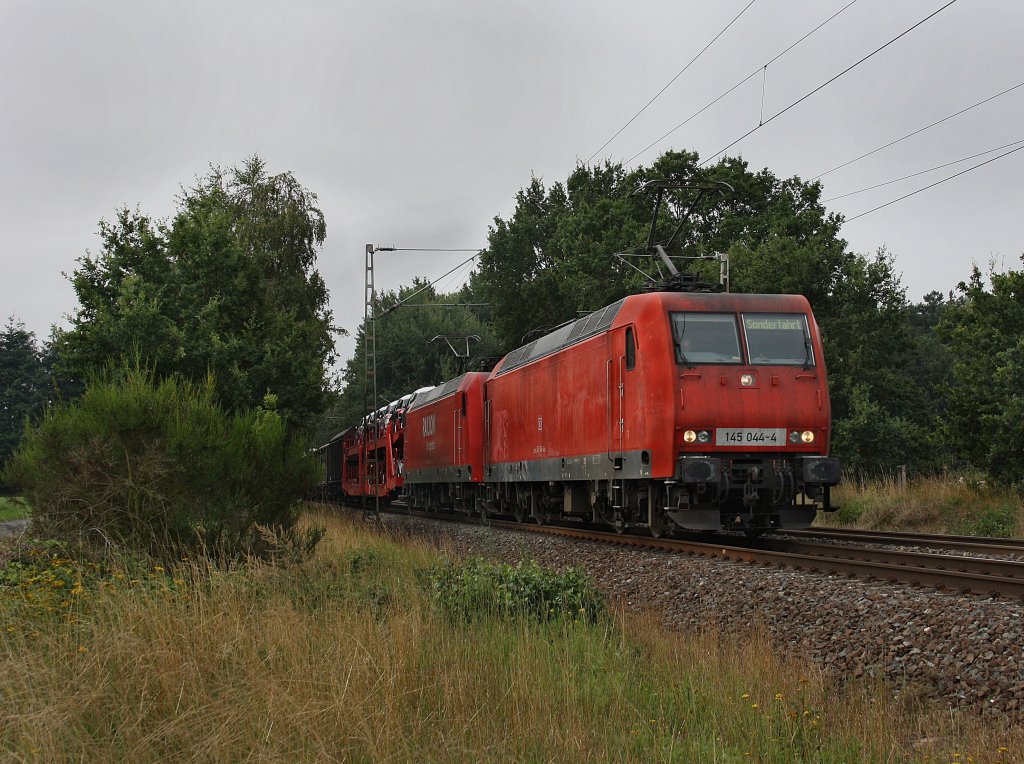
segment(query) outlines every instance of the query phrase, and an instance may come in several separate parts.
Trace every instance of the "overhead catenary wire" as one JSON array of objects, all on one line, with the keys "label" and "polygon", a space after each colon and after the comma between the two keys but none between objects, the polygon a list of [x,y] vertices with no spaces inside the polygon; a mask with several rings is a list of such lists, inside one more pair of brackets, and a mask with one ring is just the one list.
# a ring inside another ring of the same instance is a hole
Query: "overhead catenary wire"
[{"label": "overhead catenary wire", "polygon": [[1024,143],[1024,138],[1012,142],[945,163],[898,178],[880,183],[867,187],[821,200],[822,203],[834,201],[863,193],[906,180],[973,159]]},{"label": "overhead catenary wire", "polygon": [[[625,161],[627,165],[651,149],[736,90],[757,75],[761,74],[766,80],[767,68],[856,3],[859,0],[852,0],[848,3],[784,49],[763,65],[759,67],[714,99]],[[761,122],[763,125],[763,109],[764,89],[762,95],[762,117]]]},{"label": "overhead catenary wire", "polygon": [[883,204],[851,217],[845,219],[845,222],[851,222],[872,213],[895,204],[908,198],[946,182],[954,179],[974,170],[1010,155],[1018,151],[1024,150],[1024,144],[1005,153],[987,160],[971,167],[916,190]]},{"label": "overhead catenary wire", "polygon": [[698,166],[702,167],[755,132],[789,111],[877,54],[884,50],[958,1],[959,0],[949,0],[947,3],[871,52],[819,85],[778,112],[754,127],[721,149],[711,154]]},{"label": "overhead catenary wire", "polygon": [[599,148],[586,160],[587,165],[645,111],[685,72],[750,8],[757,0],[750,0],[746,6],[708,43],[664,86],[637,112],[620,128]]},{"label": "overhead catenary wire", "polygon": [[428,281],[425,285],[411,294],[393,304],[383,311],[382,315],[392,312],[410,300],[424,291],[434,286],[434,283],[439,282],[445,278],[474,260],[480,255],[482,249],[470,250],[466,249],[460,250],[429,249],[423,248],[380,248],[378,249],[389,251],[470,251],[475,253],[470,257],[461,262],[437,278],[432,281]]},{"label": "overhead catenary wire", "polygon": [[1017,84],[967,107],[911,132],[884,145],[834,167],[810,179],[812,182],[870,156],[940,124],[963,114],[1004,95],[1024,86],[1024,81]]},{"label": "overhead catenary wire", "polygon": [[475,258],[470,258],[457,267],[447,275],[438,279],[433,282],[433,287],[439,291],[453,289],[453,287],[455,292],[472,271]]}]

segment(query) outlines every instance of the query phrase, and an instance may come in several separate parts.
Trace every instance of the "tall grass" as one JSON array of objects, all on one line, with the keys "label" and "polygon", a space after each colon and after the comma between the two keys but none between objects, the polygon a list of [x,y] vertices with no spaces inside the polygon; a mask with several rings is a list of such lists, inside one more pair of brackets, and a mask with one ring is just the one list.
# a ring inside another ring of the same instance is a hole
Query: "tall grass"
[{"label": "tall grass", "polygon": [[1024,495],[1011,489],[995,487],[974,476],[947,475],[910,480],[905,486],[894,477],[867,480],[850,478],[833,490],[833,499],[840,508],[835,514],[819,514],[819,524],[844,527],[1006,537],[1024,537]]},{"label": "tall grass", "polygon": [[[93,581],[66,559],[49,557],[40,580],[10,579],[0,590],[0,701],[0,752],[17,760],[231,761],[250,760],[331,761],[881,761],[932,760],[1006,760],[1022,750],[1020,736],[930,710],[909,694],[895,704],[882,688],[866,684],[838,690],[827,677],[785,656],[758,630],[734,642],[713,635],[666,633],[653,615],[540,619],[505,611],[470,619],[452,616],[423,581],[439,563],[439,552],[418,543],[391,539],[352,519],[321,515],[312,520],[329,528],[314,561],[282,568],[259,564],[227,568],[186,561],[173,570],[112,569]],[[26,594],[48,592],[69,605],[26,609]]]}]

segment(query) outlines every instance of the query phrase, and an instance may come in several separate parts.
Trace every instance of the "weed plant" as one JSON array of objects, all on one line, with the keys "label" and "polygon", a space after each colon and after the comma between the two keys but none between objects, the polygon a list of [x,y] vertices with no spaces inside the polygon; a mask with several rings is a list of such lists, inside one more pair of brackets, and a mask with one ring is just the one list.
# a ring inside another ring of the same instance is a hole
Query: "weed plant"
[{"label": "weed plant", "polygon": [[[1010,761],[1021,751],[1019,735],[928,707],[916,699],[893,702],[884,687],[862,684],[839,690],[826,676],[783,657],[758,630],[734,642],[713,634],[665,632],[654,616],[632,616],[604,607],[604,616],[585,618],[570,608],[551,614],[534,605],[502,606],[512,594],[482,595],[485,581],[507,584],[533,569],[447,561],[432,547],[398,542],[359,521],[322,514],[309,521],[328,530],[314,557],[275,565],[255,560],[240,565],[188,559],[174,566],[79,567],[53,545],[22,551],[13,573],[0,584],[0,701],[0,757],[16,760],[134,761],[558,761],[799,762]],[[577,572],[563,579],[530,572],[533,587],[580,591]],[[39,612],[26,605],[26,593],[54,590],[55,610]],[[81,591],[62,607],[68,591],[80,583]],[[468,573],[476,577],[468,591],[461,582]],[[464,618],[475,602],[483,612]]]},{"label": "weed plant", "polygon": [[544,622],[563,619],[593,623],[605,613],[605,601],[581,569],[572,568],[559,572],[546,570],[533,561],[522,561],[515,565],[495,564],[480,558],[472,558],[462,561],[445,560],[428,569],[421,578],[432,599],[448,617],[467,622],[479,619],[521,618],[537,622]]}]

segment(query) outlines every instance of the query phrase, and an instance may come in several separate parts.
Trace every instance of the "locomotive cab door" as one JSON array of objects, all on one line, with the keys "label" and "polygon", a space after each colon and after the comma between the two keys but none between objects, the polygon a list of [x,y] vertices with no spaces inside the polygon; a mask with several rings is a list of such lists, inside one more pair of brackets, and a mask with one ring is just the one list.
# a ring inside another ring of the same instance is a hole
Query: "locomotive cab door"
[{"label": "locomotive cab door", "polygon": [[607,399],[609,457],[616,471],[623,469],[626,417],[626,403],[631,372],[636,368],[636,345],[634,329],[631,325],[614,331],[610,335],[610,341],[607,378],[608,382]]},{"label": "locomotive cab door", "polygon": [[463,464],[464,442],[464,420],[467,408],[466,392],[461,392],[456,395],[454,400],[455,404],[452,415],[453,419],[453,465],[461,472],[461,465]]}]

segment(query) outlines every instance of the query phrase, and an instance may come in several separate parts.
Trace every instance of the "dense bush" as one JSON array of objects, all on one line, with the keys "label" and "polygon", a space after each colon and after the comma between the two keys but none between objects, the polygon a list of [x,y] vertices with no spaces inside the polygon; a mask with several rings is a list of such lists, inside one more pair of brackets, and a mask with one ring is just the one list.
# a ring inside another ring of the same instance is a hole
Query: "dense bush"
[{"label": "dense bush", "polygon": [[301,443],[290,437],[270,395],[265,409],[230,416],[215,402],[212,378],[200,386],[172,377],[158,382],[152,373],[135,367],[93,382],[78,402],[53,406],[37,426],[30,427],[6,471],[7,479],[21,487],[33,510],[35,533],[89,547],[121,546],[167,557],[195,551],[230,556],[257,551],[267,545],[257,525],[289,531],[297,518],[300,497],[316,483],[317,467]]}]

